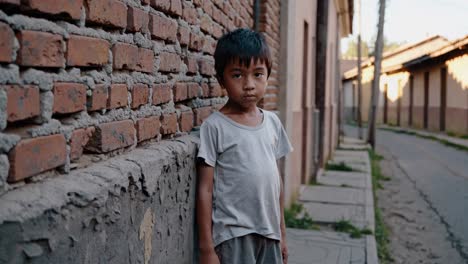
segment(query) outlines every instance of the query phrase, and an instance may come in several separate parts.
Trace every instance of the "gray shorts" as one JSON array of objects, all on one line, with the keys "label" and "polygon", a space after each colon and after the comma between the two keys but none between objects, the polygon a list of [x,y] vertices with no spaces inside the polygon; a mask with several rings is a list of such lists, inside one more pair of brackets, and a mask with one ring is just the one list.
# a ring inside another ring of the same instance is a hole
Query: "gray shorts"
[{"label": "gray shorts", "polygon": [[230,239],[222,243],[215,247],[216,254],[217,254],[221,264],[282,264],[282,257],[280,245],[280,241],[267,238],[257,234],[249,234],[244,236]]}]

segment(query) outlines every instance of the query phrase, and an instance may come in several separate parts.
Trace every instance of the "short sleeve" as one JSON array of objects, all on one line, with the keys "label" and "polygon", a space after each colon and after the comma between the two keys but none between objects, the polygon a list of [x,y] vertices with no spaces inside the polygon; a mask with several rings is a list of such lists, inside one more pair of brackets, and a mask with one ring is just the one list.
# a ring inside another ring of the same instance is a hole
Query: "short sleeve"
[{"label": "short sleeve", "polygon": [[200,128],[200,146],[197,157],[204,159],[205,163],[210,166],[214,167],[217,159],[217,143],[216,128],[212,125],[205,121]]},{"label": "short sleeve", "polygon": [[279,159],[283,157],[289,153],[292,152],[293,148],[289,140],[285,130],[280,121],[278,120],[279,125],[278,134],[278,139],[276,149],[276,159]]}]

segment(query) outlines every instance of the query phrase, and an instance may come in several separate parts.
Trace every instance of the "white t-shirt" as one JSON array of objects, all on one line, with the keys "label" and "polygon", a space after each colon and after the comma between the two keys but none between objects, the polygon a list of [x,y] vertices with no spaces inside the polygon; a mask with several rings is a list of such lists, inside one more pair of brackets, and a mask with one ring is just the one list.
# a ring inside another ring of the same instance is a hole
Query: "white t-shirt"
[{"label": "white t-shirt", "polygon": [[213,188],[212,232],[215,246],[229,239],[246,235],[252,233],[256,233],[272,239],[281,240],[280,225],[280,178],[277,166],[276,160],[291,152],[292,148],[284,129],[278,117],[272,112],[261,110],[264,114],[262,123],[255,127],[245,126],[234,121],[220,112],[215,112],[208,117],[201,126],[200,134],[201,142],[198,157],[204,159],[207,164],[215,168]]}]

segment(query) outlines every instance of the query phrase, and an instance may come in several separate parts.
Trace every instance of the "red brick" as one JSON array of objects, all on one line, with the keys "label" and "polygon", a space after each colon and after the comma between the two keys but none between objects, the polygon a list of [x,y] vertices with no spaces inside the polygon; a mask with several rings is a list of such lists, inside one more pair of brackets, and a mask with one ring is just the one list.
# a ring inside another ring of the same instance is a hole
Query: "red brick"
[{"label": "red brick", "polygon": [[214,54],[216,47],[216,41],[210,38],[205,38],[203,42],[203,52],[211,55],[215,55]]},{"label": "red brick", "polygon": [[13,31],[7,24],[0,22],[0,62],[12,62],[13,60],[13,48],[14,40],[15,36]]},{"label": "red brick", "polygon": [[149,14],[143,10],[141,9],[129,6],[128,10],[127,29],[132,32],[136,32],[140,31],[144,32],[148,31],[149,18]]},{"label": "red brick", "polygon": [[180,56],[176,54],[172,53],[162,52],[160,55],[160,64],[159,71],[166,72],[179,72],[182,62]]},{"label": "red brick", "polygon": [[6,85],[4,86],[0,86],[0,89],[5,89],[7,96],[7,121],[12,122],[29,118],[36,116],[40,114],[40,104],[39,87],[31,85],[22,87],[18,85]]},{"label": "red brick", "polygon": [[211,2],[211,1],[204,0],[203,2],[202,0],[203,4],[202,8],[204,12],[210,16],[214,15],[213,14],[213,9],[214,7],[212,3]]},{"label": "red brick", "polygon": [[175,42],[177,38],[176,33],[177,35],[177,28],[178,26],[176,21],[172,19],[160,16],[161,15],[150,15],[149,29],[152,37],[159,39],[165,40],[169,42],[174,43]]},{"label": "red brick", "polygon": [[130,120],[126,120],[122,121],[119,121],[101,124],[95,127],[95,131],[92,137],[84,148],[91,151],[100,153],[107,152],[133,145],[135,141],[136,132],[135,130],[134,123]]},{"label": "red brick", "polygon": [[185,63],[187,66],[187,73],[190,73],[195,74],[198,70],[198,66],[197,59],[193,57],[186,57],[185,59]]},{"label": "red brick", "polygon": [[223,12],[231,19],[233,19],[235,16],[235,12],[233,8],[229,3],[230,2],[224,2],[223,8]]},{"label": "red brick", "polygon": [[141,1],[143,5],[149,5],[150,4],[150,0],[143,0]]},{"label": "red brick", "polygon": [[168,84],[155,84],[153,88],[152,102],[155,106],[156,105],[169,102],[170,101],[171,101],[172,90],[170,85]]},{"label": "red brick", "polygon": [[132,102],[131,106],[133,109],[137,108],[142,105],[144,105],[148,103],[149,95],[149,90],[148,85],[144,84],[135,84],[133,87],[131,94],[132,94]]},{"label": "red brick", "polygon": [[117,43],[113,46],[112,50],[114,63],[113,61],[113,68],[116,69],[128,69],[132,70],[136,68],[136,66],[138,58],[138,48],[137,46],[124,43]]},{"label": "red brick", "polygon": [[223,29],[220,25],[216,24],[213,24],[212,36],[213,36],[218,39],[223,35]]},{"label": "red brick", "polygon": [[156,9],[161,11],[166,12],[170,10],[170,1],[166,0],[150,0],[150,5]]},{"label": "red brick", "polygon": [[95,130],[94,126],[88,128],[80,129],[73,131],[70,141],[70,160],[76,160],[80,158],[82,156],[84,147],[88,142]]},{"label": "red brick", "polygon": [[154,53],[153,51],[149,49],[139,48],[138,51],[138,58],[137,63],[135,66],[134,70],[149,73],[153,72],[154,66]]},{"label": "red brick", "polygon": [[223,97],[228,95],[227,92],[227,90],[225,89],[221,89],[222,95]]},{"label": "red brick", "polygon": [[171,3],[169,12],[175,15],[180,16],[182,15],[182,5],[181,0],[170,0]]},{"label": "red brick", "polygon": [[208,34],[212,34],[211,33],[213,29],[213,23],[211,19],[208,15],[206,15],[206,14],[202,16],[200,20],[200,29],[204,32]]},{"label": "red brick", "polygon": [[165,135],[170,134],[177,132],[177,114],[175,113],[171,113],[169,114],[163,114],[161,120],[161,134]]},{"label": "red brick", "polygon": [[191,24],[196,25],[198,21],[198,14],[196,9],[188,4],[187,2],[184,2],[183,11],[183,17],[185,21]]},{"label": "red brick", "polygon": [[222,8],[223,6],[223,2],[226,0],[213,0],[214,4],[219,7]]},{"label": "red brick", "polygon": [[218,97],[222,96],[222,91],[221,86],[217,83],[210,83],[210,91],[209,96],[212,97]]},{"label": "red brick", "polygon": [[188,99],[193,98],[200,96],[200,85],[197,83],[188,83],[187,86],[187,90],[188,96],[187,94]]},{"label": "red brick", "polygon": [[67,53],[67,66],[101,66],[107,64],[109,60],[109,52],[110,46],[109,42],[101,39],[87,37],[77,36],[71,36],[67,43],[68,44]]},{"label": "red brick", "polygon": [[64,136],[60,134],[23,140],[22,140],[9,152],[10,168],[8,182],[16,182],[37,174],[60,166],[66,163],[67,156],[66,145],[66,141]]},{"label": "red brick", "polygon": [[109,90],[109,94],[108,98],[107,107],[110,109],[122,107],[127,106],[128,100],[127,84],[112,84]]},{"label": "red brick", "polygon": [[213,62],[206,59],[201,59],[199,62],[199,69],[201,74],[204,75],[214,75],[215,73],[214,64]]},{"label": "red brick", "polygon": [[210,88],[208,84],[207,83],[203,83],[201,84],[203,95],[203,97],[209,97],[210,95]]},{"label": "red brick", "polygon": [[86,86],[82,84],[76,83],[55,83],[53,88],[54,98],[53,112],[55,113],[62,114],[78,112],[86,109]]},{"label": "red brick", "polygon": [[173,97],[174,102],[182,101],[186,99],[187,99],[187,84],[185,83],[176,83],[173,88],[174,97]]},{"label": "red brick", "polygon": [[216,22],[221,23],[221,22],[223,15],[220,9],[219,9],[215,7],[213,9],[213,16],[212,16],[213,18]]},{"label": "red brick", "polygon": [[198,7],[202,7],[203,3],[204,0],[193,0],[194,5]]},{"label": "red brick", "polygon": [[217,104],[213,106],[213,109],[218,110],[218,111],[225,105],[223,104]]},{"label": "red brick", "polygon": [[49,14],[57,15],[69,17],[76,20],[79,20],[81,16],[81,9],[83,5],[83,0],[76,0],[72,1],[68,0],[25,0],[24,4],[33,10]]},{"label": "red brick", "polygon": [[197,51],[201,51],[201,50],[203,46],[203,40],[202,36],[199,35],[195,33],[191,33],[190,36],[190,43],[189,48]]},{"label": "red brick", "polygon": [[126,28],[127,24],[127,9],[126,5],[122,2],[117,0],[87,0],[86,11],[87,17],[87,21],[94,23],[100,24],[106,26],[121,28]]},{"label": "red brick", "polygon": [[177,36],[179,42],[181,46],[186,46],[189,44],[190,40],[190,29],[187,27],[183,26],[179,26]]},{"label": "red brick", "polygon": [[63,38],[59,35],[49,33],[33,31],[20,31],[17,36],[20,46],[17,59],[18,64],[25,66],[48,67],[60,67],[64,66],[65,62],[63,44]]},{"label": "red brick", "polygon": [[150,116],[152,117],[142,118],[137,120],[135,125],[137,136],[138,142],[154,138],[155,137],[159,134],[161,125],[160,122],[159,117],[154,116]]},{"label": "red brick", "polygon": [[94,90],[92,91],[92,95],[89,99],[88,104],[88,111],[94,111],[104,109],[107,107],[108,94],[108,90],[107,85],[101,84],[95,86]]},{"label": "red brick", "polygon": [[193,126],[194,117],[192,111],[185,111],[187,112],[182,112],[180,116],[180,131],[183,132],[188,132],[192,130]]},{"label": "red brick", "polygon": [[194,112],[195,126],[200,126],[205,119],[212,113],[212,108],[208,106],[209,107],[203,107],[194,109],[193,112]]}]

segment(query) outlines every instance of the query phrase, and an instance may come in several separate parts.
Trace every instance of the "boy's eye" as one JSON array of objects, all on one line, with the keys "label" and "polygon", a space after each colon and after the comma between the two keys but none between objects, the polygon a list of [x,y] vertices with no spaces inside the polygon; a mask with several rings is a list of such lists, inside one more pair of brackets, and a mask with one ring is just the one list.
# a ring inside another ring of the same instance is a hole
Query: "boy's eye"
[{"label": "boy's eye", "polygon": [[257,73],[255,73],[255,77],[262,77],[265,75],[263,73],[259,72]]},{"label": "boy's eye", "polygon": [[241,74],[239,73],[234,73],[233,75],[232,73],[232,78],[237,79],[241,77]]}]

